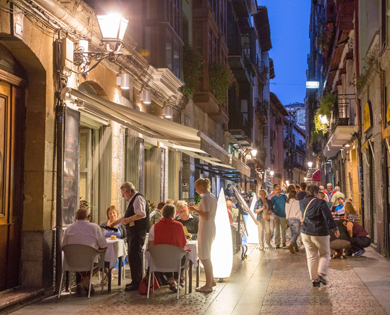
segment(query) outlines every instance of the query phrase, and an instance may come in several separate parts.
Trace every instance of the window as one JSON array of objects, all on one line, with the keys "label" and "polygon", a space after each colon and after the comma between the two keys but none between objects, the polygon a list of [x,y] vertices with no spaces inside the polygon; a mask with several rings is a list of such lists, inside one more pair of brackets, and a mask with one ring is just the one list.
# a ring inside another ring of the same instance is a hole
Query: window
[{"label": "window", "polygon": [[172,42],[173,40],[171,35],[168,31],[166,34],[166,67],[172,70],[173,68],[172,51],[173,53]]},{"label": "window", "polygon": [[175,75],[175,76],[179,78],[180,76],[180,46],[178,42],[176,41],[174,41],[173,59],[173,72]]}]

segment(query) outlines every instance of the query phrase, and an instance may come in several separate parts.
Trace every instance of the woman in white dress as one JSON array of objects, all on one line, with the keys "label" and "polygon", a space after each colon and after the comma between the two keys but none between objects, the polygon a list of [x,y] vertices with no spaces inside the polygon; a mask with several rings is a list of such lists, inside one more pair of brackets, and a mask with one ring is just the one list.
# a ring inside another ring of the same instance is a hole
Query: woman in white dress
[{"label": "woman in white dress", "polygon": [[195,189],[198,194],[203,196],[201,201],[198,207],[191,202],[189,206],[190,210],[196,212],[199,216],[198,245],[198,255],[205,269],[206,279],[206,284],[202,287],[195,290],[201,292],[211,292],[213,291],[212,287],[216,285],[213,275],[213,268],[211,260],[211,249],[215,236],[216,232],[215,219],[217,207],[217,199],[210,191],[210,180],[206,178],[204,179],[198,179],[195,183]]}]

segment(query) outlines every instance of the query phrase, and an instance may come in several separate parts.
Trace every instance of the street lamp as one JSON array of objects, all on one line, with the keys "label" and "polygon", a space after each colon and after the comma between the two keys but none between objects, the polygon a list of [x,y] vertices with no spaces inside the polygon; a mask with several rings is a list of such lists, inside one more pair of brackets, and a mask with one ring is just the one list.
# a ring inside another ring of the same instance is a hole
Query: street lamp
[{"label": "street lamp", "polygon": [[274,176],[274,171],[270,171],[270,176]]},{"label": "street lamp", "polygon": [[287,180],[285,182],[287,187],[288,185],[289,187],[289,181]]},{"label": "street lamp", "polygon": [[304,181],[306,182],[307,181],[307,177],[304,177]]},{"label": "street lamp", "polygon": [[[73,64],[81,69],[78,73],[84,74],[92,70],[103,60],[107,58],[110,62],[115,62],[119,55],[123,55],[119,51],[122,46],[125,32],[129,21],[125,19],[119,14],[109,14],[107,15],[97,15],[98,22],[102,37],[100,45],[105,47],[105,51],[89,51],[88,46],[88,42],[85,40],[80,40],[78,47],[73,54]],[[90,66],[92,61],[97,61],[91,68]],[[110,48],[110,43],[115,45],[114,49]]]},{"label": "street lamp", "polygon": [[312,168],[313,164],[313,162],[308,162],[308,167],[311,168]]},{"label": "street lamp", "polygon": [[252,149],[251,152],[252,157],[255,158],[257,154],[257,150],[256,149]]}]

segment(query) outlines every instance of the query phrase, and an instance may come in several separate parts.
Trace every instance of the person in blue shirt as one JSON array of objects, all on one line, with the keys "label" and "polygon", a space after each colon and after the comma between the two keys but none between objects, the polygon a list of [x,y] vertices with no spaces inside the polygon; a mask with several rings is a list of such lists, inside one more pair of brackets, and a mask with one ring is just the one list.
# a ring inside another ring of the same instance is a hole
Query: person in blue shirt
[{"label": "person in blue shirt", "polygon": [[344,199],[341,197],[338,198],[339,205],[335,207],[337,208],[335,210],[336,212],[340,211],[343,211],[344,209],[345,204],[344,203]]},{"label": "person in blue shirt", "polygon": [[281,241],[280,238],[282,238],[282,247],[286,247],[286,214],[285,212],[286,196],[281,194],[281,189],[279,185],[275,185],[274,188],[275,195],[272,197],[271,201],[273,205],[275,217],[274,222],[275,245],[277,249],[280,248]]}]

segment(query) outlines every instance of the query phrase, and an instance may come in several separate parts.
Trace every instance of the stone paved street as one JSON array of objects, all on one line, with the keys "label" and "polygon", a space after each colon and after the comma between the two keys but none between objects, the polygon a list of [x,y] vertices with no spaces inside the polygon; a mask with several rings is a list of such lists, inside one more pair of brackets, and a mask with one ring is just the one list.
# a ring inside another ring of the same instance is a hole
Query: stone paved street
[{"label": "stone paved street", "polygon": [[[329,284],[320,288],[312,288],[306,265],[306,257],[303,247],[298,254],[291,254],[287,249],[277,250],[270,250],[261,252],[256,249],[252,250],[245,261],[240,263],[235,256],[235,269],[229,281],[218,283],[217,288],[213,293],[206,295],[195,292],[186,296],[182,295],[176,302],[176,296],[166,287],[156,291],[154,295],[149,300],[135,292],[125,292],[119,289],[111,295],[102,297],[98,289],[93,300],[88,305],[85,297],[70,296],[64,296],[61,301],[51,298],[19,310],[15,315],[43,314],[114,314],[118,315],[131,314],[205,314],[209,315],[216,314],[250,315],[255,314],[360,314],[373,314],[377,315],[390,314],[390,302],[387,295],[390,279],[390,262],[376,253],[370,248],[363,257],[357,258],[353,257],[347,260],[331,260],[330,265]],[[74,308],[72,304],[79,304],[79,308]]]}]

